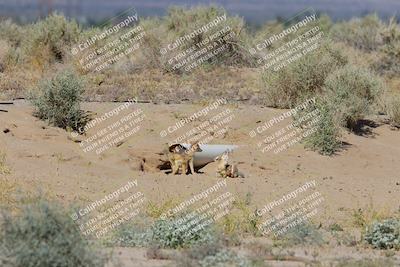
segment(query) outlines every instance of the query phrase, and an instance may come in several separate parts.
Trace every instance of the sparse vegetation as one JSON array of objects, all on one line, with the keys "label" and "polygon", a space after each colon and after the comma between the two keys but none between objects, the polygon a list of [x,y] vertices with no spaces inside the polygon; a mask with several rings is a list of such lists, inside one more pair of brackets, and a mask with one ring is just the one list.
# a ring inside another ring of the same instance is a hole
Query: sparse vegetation
[{"label": "sparse vegetation", "polygon": [[[316,100],[316,104],[307,110],[307,112],[315,112],[318,110],[316,117],[310,120],[316,119],[316,123],[308,127],[303,124],[307,123],[302,123],[301,127],[305,128],[305,131],[310,131],[310,134],[306,136],[303,140],[305,146],[313,150],[317,151],[321,154],[326,155],[331,155],[338,151],[341,147],[342,143],[340,140],[341,135],[340,131],[341,131],[337,120],[333,117],[333,113],[326,100],[321,98]],[[298,116],[294,119],[299,119]],[[306,112],[302,112],[303,115]]]},{"label": "sparse vegetation", "polygon": [[321,233],[313,224],[307,222],[296,225],[295,227],[291,228],[280,238],[276,240],[274,244],[279,246],[281,245],[285,246],[306,245],[321,245],[325,242]]},{"label": "sparse vegetation", "polygon": [[207,227],[191,234],[186,231],[182,231],[180,228],[184,227],[186,223],[179,223],[179,218],[171,218],[169,219],[158,219],[154,221],[151,221],[146,225],[129,224],[122,227],[115,233],[115,243],[124,246],[140,247],[144,246],[155,245],[161,248],[177,248],[188,247],[197,244],[202,244],[215,242],[218,240],[218,236],[211,227]]},{"label": "sparse vegetation", "polygon": [[400,96],[396,95],[389,99],[388,108],[387,106],[388,110],[387,112],[389,116],[390,124],[395,127],[400,128]]},{"label": "sparse vegetation", "polygon": [[11,181],[10,180],[3,177],[1,178],[0,179],[0,206],[4,206],[9,207],[15,202],[15,195],[16,186],[15,182]]},{"label": "sparse vegetation", "polygon": [[21,42],[21,46],[27,62],[39,68],[55,62],[64,62],[67,56],[70,52],[71,46],[77,43],[80,37],[80,30],[77,23],[73,21],[69,21],[62,15],[54,13],[43,20],[37,22],[29,28],[29,38],[24,37]]},{"label": "sparse vegetation", "polygon": [[342,260],[336,265],[334,266],[341,267],[383,267],[381,266],[389,267],[393,267],[395,266],[394,262],[388,259],[366,259],[356,260],[350,259],[352,260]]},{"label": "sparse vegetation", "polygon": [[7,167],[6,162],[6,154],[4,152],[0,151],[0,174],[5,175],[5,174],[9,174],[10,173],[10,169],[11,168]]},{"label": "sparse vegetation", "polygon": [[[317,50],[310,53],[277,72],[268,71],[261,74],[247,50],[250,43],[264,40],[271,32],[278,33],[287,27],[282,21],[269,22],[260,29],[248,29],[242,18],[230,15],[222,8],[211,6],[201,6],[190,8],[172,7],[164,17],[141,19],[139,23],[146,32],[140,49],[106,71],[98,73],[67,69],[79,65],[70,54],[71,47],[97,33],[101,32],[101,28],[83,29],[76,22],[58,14],[53,14],[44,19],[28,25],[19,25],[9,21],[0,21],[0,98],[9,99],[26,96],[26,90],[41,80],[29,96],[35,109],[34,115],[54,126],[68,130],[78,130],[90,120],[79,104],[84,100],[123,101],[133,97],[156,102],[173,103],[191,102],[205,106],[211,103],[210,98],[226,97],[237,110],[246,110],[239,103],[254,104],[278,108],[292,108],[307,98],[316,97],[317,103],[297,115],[319,110],[319,118],[312,133],[303,139],[305,146],[324,155],[333,155],[342,148],[343,127],[357,133],[360,122],[378,113],[385,115],[382,121],[400,129],[400,101],[397,77],[400,72],[400,27],[394,18],[387,24],[375,15],[333,24],[326,15],[318,22],[325,35],[332,37]],[[172,259],[164,256],[164,250],[182,253],[181,257],[173,258],[180,267],[237,266],[265,266],[265,258],[280,260],[287,256],[293,256],[295,252],[282,250],[295,246],[316,247],[327,244],[321,228],[309,223],[298,225],[267,245],[263,244],[253,249],[258,256],[253,258],[235,251],[246,247],[244,237],[258,238],[262,235],[257,228],[260,218],[254,215],[254,208],[250,201],[251,194],[246,199],[234,201],[229,213],[214,224],[190,235],[185,231],[178,231],[180,218],[159,219],[164,212],[180,203],[172,200],[160,205],[149,203],[143,223],[133,222],[117,228],[111,239],[104,242],[110,246],[135,247],[148,247],[147,256],[152,259]],[[78,228],[61,207],[41,201],[27,206],[23,211],[4,212],[0,229],[0,266],[104,266],[106,258],[92,243],[81,236]],[[352,235],[344,225],[336,223],[329,226],[330,234],[338,239],[336,244],[347,246],[371,245],[368,249],[386,249],[389,255],[400,248],[400,219],[390,219],[383,209],[375,210],[372,206],[354,211],[349,217],[360,235]],[[173,70],[168,59],[204,41],[228,24],[234,35],[224,43],[227,47],[226,52],[206,61],[190,73]],[[188,40],[174,50],[162,55],[159,50],[226,13],[226,18],[219,26]],[[391,260],[370,259],[346,260],[334,263],[342,267],[357,266],[361,267],[396,266]],[[8,179],[0,179],[0,205],[14,206],[15,183]],[[384,80],[394,81],[384,114],[379,110],[382,96],[386,89]],[[8,178],[13,175],[6,163],[6,155],[0,151],[0,175]],[[22,127],[17,124],[14,132],[6,134],[4,138],[21,138]],[[271,170],[259,162],[245,163],[245,168]],[[60,152],[52,155],[61,165],[65,163],[65,155]],[[174,119],[178,121],[185,118],[187,114],[174,109]],[[22,155],[30,158],[46,156],[35,152]],[[100,165],[91,158],[89,163],[83,163],[81,167]],[[363,59],[363,69],[357,66],[354,56]],[[293,173],[300,173],[304,168],[299,163]],[[240,134],[228,137],[229,141],[241,139]],[[319,255],[316,251],[306,257],[316,259]],[[263,177],[272,187],[274,179]],[[91,193],[84,182],[78,185]],[[301,123],[304,131],[312,128]],[[47,79],[48,73],[55,73],[54,77]],[[303,170],[304,177],[313,173]],[[19,164],[12,164],[13,173]],[[30,137],[22,137],[28,143]],[[87,201],[86,196],[78,196]],[[398,193],[391,189],[390,194]]]},{"label": "sparse vegetation", "polygon": [[267,102],[268,106],[280,108],[292,108],[298,103],[300,99],[317,94],[322,93],[322,88],[328,75],[332,72],[343,66],[347,63],[347,59],[337,50],[326,43],[322,48],[309,55],[302,57],[297,61],[277,72],[271,70],[263,73],[262,79],[266,88]]},{"label": "sparse vegetation", "polygon": [[326,96],[329,101],[330,108],[335,117],[341,125],[355,131],[356,129],[358,121],[364,118],[372,113],[376,104],[384,91],[384,84],[378,77],[367,70],[358,68],[354,66],[349,65],[332,73],[327,78],[324,85],[324,89]]},{"label": "sparse vegetation", "polygon": [[99,252],[85,239],[80,234],[78,227],[70,218],[64,209],[54,204],[43,201],[27,206],[19,215],[13,215],[7,212],[3,214],[1,221],[0,234],[0,261],[2,266],[24,266],[28,267],[39,266],[47,267],[54,266],[94,266],[92,267],[104,266],[106,260],[105,256]]},{"label": "sparse vegetation", "polygon": [[168,220],[157,220],[151,229],[152,235],[152,241],[157,243],[161,245],[161,247],[170,248],[186,247],[194,244],[211,243],[216,241],[216,235],[212,231],[211,227],[207,227],[191,234],[186,231],[179,230],[186,224],[179,223],[178,219],[170,219]]},{"label": "sparse vegetation", "polygon": [[266,266],[260,264],[255,260],[239,255],[233,251],[228,249],[224,247],[220,244],[210,244],[206,246],[202,245],[195,246],[185,251],[182,256],[177,259],[177,266],[180,267],[221,267],[228,266],[243,267],[247,267]]},{"label": "sparse vegetation", "polygon": [[397,76],[400,72],[400,28],[398,24],[397,25],[396,20],[393,16],[390,21],[387,27],[383,30],[381,34],[384,44],[381,50],[382,54],[379,59],[377,63],[375,64],[375,68],[382,73],[386,74],[390,76]]},{"label": "sparse vegetation", "polygon": [[33,106],[34,104],[35,110],[34,115],[43,120],[48,121],[49,124],[65,129],[69,128],[77,131],[80,127],[84,127],[88,120],[88,118],[80,108],[80,103],[82,99],[83,87],[83,82],[77,75],[72,72],[67,70],[59,73],[51,79],[42,81],[39,87],[39,91],[32,94],[31,99]]},{"label": "sparse vegetation", "polygon": [[331,35],[334,40],[343,42],[353,47],[367,51],[371,51],[378,50],[379,46],[382,45],[382,39],[380,34],[384,26],[382,22],[376,14],[372,14],[361,18],[356,18],[351,20],[347,22],[342,22],[337,24],[332,27]]}]

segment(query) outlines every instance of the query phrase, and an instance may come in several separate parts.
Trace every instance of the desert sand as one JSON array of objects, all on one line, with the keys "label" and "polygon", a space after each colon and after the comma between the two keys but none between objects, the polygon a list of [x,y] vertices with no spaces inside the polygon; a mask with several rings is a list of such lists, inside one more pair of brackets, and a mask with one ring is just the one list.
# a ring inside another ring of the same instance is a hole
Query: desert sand
[{"label": "desert sand", "polygon": [[[137,179],[139,188],[149,200],[155,203],[163,203],[169,200],[183,200],[213,185],[222,178],[215,177],[215,163],[211,163],[193,175],[172,175],[153,167],[168,143],[192,127],[201,123],[202,119],[182,128],[175,134],[162,138],[159,133],[175,123],[180,119],[204,108],[205,104],[182,104],[178,105],[134,104],[120,114],[89,130],[85,136],[72,137],[70,133],[62,129],[50,126],[32,115],[33,107],[24,100],[18,100],[6,108],[9,112],[0,114],[0,143],[7,156],[7,164],[12,171],[4,177],[15,182],[22,190],[42,192],[65,203],[90,203],[119,188],[131,180]],[[319,208],[319,213],[311,220],[315,223],[325,225],[334,222],[345,224],[350,220],[352,211],[359,209],[385,209],[392,213],[400,209],[400,134],[385,124],[377,122],[375,126],[369,128],[370,134],[358,135],[343,131],[343,138],[346,142],[345,149],[330,157],[305,149],[303,144],[298,143],[288,149],[277,154],[270,152],[263,153],[256,147],[259,140],[250,138],[248,133],[258,125],[274,116],[280,115],[284,110],[245,105],[227,104],[224,108],[230,108],[235,118],[225,126],[229,127],[227,134],[211,140],[209,144],[234,144],[240,146],[233,154],[234,161],[238,163],[241,171],[245,174],[245,178],[227,178],[228,190],[241,199],[251,193],[253,206],[259,208],[271,201],[297,188],[308,181],[316,180],[316,189],[324,196],[325,200]],[[136,109],[141,109],[145,115],[138,131],[121,143],[98,155],[93,151],[84,153],[79,142],[94,135],[103,128]],[[156,266],[154,262],[143,259],[144,252],[139,249],[115,248],[116,254],[129,266]],[[123,103],[92,103],[83,103],[82,108],[99,116],[117,107]],[[336,253],[344,255],[347,249],[338,247]],[[148,265],[141,265],[141,257]],[[146,163],[143,167],[143,158]]]}]

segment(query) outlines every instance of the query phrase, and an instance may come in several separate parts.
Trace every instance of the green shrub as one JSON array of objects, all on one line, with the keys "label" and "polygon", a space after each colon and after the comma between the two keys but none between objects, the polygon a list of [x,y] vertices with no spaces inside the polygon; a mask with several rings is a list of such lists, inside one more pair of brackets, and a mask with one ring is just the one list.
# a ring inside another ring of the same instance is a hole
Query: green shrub
[{"label": "green shrub", "polygon": [[302,245],[320,245],[325,242],[322,235],[316,227],[310,223],[304,222],[293,227],[287,230],[279,239],[275,240],[275,244],[278,245],[280,244],[289,246]]},{"label": "green shrub", "polygon": [[12,215],[9,213],[4,213],[1,223],[0,234],[0,258],[1,266],[17,266],[32,267],[36,266],[47,267],[51,267],[55,266],[62,267],[79,266],[86,267],[91,266],[96,267],[105,265],[106,257],[100,253],[81,236],[77,225],[71,220],[69,215],[60,207],[56,205],[48,203],[42,200],[38,203],[28,206],[18,215]]},{"label": "green shrub", "polygon": [[185,224],[181,224],[178,219],[170,219],[168,220],[157,220],[151,229],[152,235],[152,242],[157,244],[165,248],[171,248],[186,247],[197,244],[211,243],[216,241],[217,237],[210,227],[206,227],[190,235],[186,230],[184,231],[180,230],[181,227],[185,226]]},{"label": "green shrub", "polygon": [[42,62],[40,58],[42,56],[50,56],[46,59],[50,62],[55,61],[63,61],[66,55],[70,52],[72,45],[74,45],[78,42],[81,31],[77,23],[73,21],[69,21],[62,15],[54,13],[46,18],[32,25],[29,32],[30,34],[30,38],[26,38],[24,45],[27,54],[36,60]]},{"label": "green shrub", "polygon": [[291,108],[303,97],[314,95],[321,92],[326,78],[331,72],[346,64],[347,60],[340,52],[339,50],[334,49],[328,45],[324,45],[320,49],[302,57],[279,71],[268,70],[262,74],[262,79],[267,89],[266,93],[268,101],[266,104],[271,107],[284,108]]},{"label": "green shrub", "polygon": [[356,18],[351,20],[347,22],[343,22],[335,24],[332,28],[331,32],[331,36],[333,40],[343,42],[347,44],[356,48],[364,50],[369,51],[377,50],[382,44],[382,39],[380,35],[382,29],[384,25],[376,14],[372,14],[374,15],[369,15],[362,18]]},{"label": "green shrub", "polygon": [[160,55],[160,51],[162,44],[163,37],[166,32],[162,23],[161,19],[155,18],[146,18],[140,21],[140,25],[146,33],[143,39],[143,44],[142,44],[139,52],[134,54],[138,63],[142,69],[147,68],[163,68],[163,64],[167,63],[162,63]]},{"label": "green shrub", "polygon": [[330,109],[332,110],[335,117],[341,125],[355,131],[358,121],[366,116],[371,114],[384,91],[384,85],[380,78],[370,72],[370,71],[349,65],[330,74],[327,78],[325,82],[324,90],[329,101]]},{"label": "green shrub", "polygon": [[[183,41],[180,46],[172,50],[167,49],[167,53],[163,56],[160,52],[160,48],[166,48],[168,44],[172,44],[180,38],[190,34],[211,22],[218,17],[222,16],[227,13],[223,8],[214,6],[200,6],[191,8],[175,7],[169,8],[168,14],[160,19],[149,18],[139,22],[146,32],[142,47],[137,56],[139,59],[139,65],[148,66],[163,69],[164,71],[180,73],[184,67],[177,69],[173,68],[176,63],[194,54],[194,52],[182,57],[177,61],[167,62],[172,58],[199,44],[227,26],[229,26],[231,30],[235,35],[227,41],[224,41],[218,45],[226,44],[227,48],[222,52],[205,61],[202,66],[208,66],[216,64],[221,65],[238,66],[249,66],[254,65],[254,61],[245,48],[249,39],[243,19],[226,15],[226,20],[221,21],[217,26],[210,27],[207,31],[195,35],[193,38]],[[226,32],[213,41],[227,36],[230,32]],[[187,65],[195,61],[191,60]]]},{"label": "green shrub", "polygon": [[340,149],[342,143],[340,140],[341,135],[340,132],[340,128],[337,122],[333,116],[333,112],[330,108],[326,101],[322,99],[317,99],[316,104],[312,107],[306,110],[308,112],[312,112],[318,110],[317,116],[320,117],[315,124],[310,127],[306,127],[306,130],[312,130],[313,127],[315,127],[311,134],[306,136],[303,140],[306,147],[319,152],[320,154],[327,155],[331,155]]},{"label": "green shrub", "polygon": [[80,110],[80,101],[82,100],[83,86],[82,80],[75,74],[68,70],[59,73],[51,79],[42,81],[39,86],[39,92],[33,93],[30,97],[35,109],[34,115],[43,120],[47,120],[52,125],[65,129],[70,128],[77,131],[80,127],[84,127],[88,120],[88,118],[82,110]]},{"label": "green shrub", "polygon": [[395,18],[391,18],[389,25],[386,28],[381,34],[382,34],[384,44],[381,49],[382,55],[377,62],[374,67],[381,73],[386,74],[390,76],[394,76],[400,74],[400,26],[396,23]]},{"label": "green shrub", "polygon": [[[218,62],[218,64],[235,65],[251,65],[253,63],[251,56],[243,48],[249,38],[246,31],[244,20],[236,16],[229,16],[224,8],[215,6],[200,6],[188,9],[180,7],[173,7],[168,10],[168,15],[165,20],[166,25],[169,37],[174,37],[169,39],[170,41],[174,41],[180,37],[189,34],[214,20],[215,18],[220,17],[226,14],[226,20],[221,22],[216,26],[210,28],[207,32],[203,32],[184,44],[178,51],[181,52],[200,43],[222,29],[226,26],[230,27],[231,31],[235,33],[234,37],[223,43],[229,46],[228,47],[225,52],[219,54],[214,57]],[[229,32],[221,36],[219,37],[223,37],[229,34]],[[209,63],[215,59],[211,59],[210,58]]]},{"label": "green shrub", "polygon": [[0,40],[4,40],[10,43],[13,47],[19,46],[22,41],[23,41],[27,31],[26,27],[20,26],[14,23],[9,19],[7,20],[0,21]]},{"label": "green shrub", "polygon": [[141,225],[135,224],[126,224],[121,226],[120,226],[114,235],[113,241],[111,241],[111,245],[115,245],[125,247],[146,247],[152,244],[152,236],[151,231],[145,227]]},{"label": "green shrub", "polygon": [[136,224],[133,225],[129,224],[122,227],[115,233],[115,243],[120,246],[141,247],[145,247],[151,245],[163,248],[174,248],[189,247],[193,245],[208,244],[218,241],[219,237],[218,236],[211,227],[206,227],[190,235],[187,230],[178,229],[186,225],[183,223],[179,223],[179,219],[184,217],[180,217],[178,218],[174,218],[162,220],[162,219],[157,220],[152,223],[148,222],[146,226]]},{"label": "green shrub", "polygon": [[387,112],[389,116],[390,124],[395,127],[400,128],[400,96],[396,95],[397,96],[393,96],[389,101],[387,109],[388,109]]},{"label": "green shrub", "polygon": [[400,219],[389,219],[379,222],[375,222],[370,226],[365,235],[364,239],[375,248],[384,249],[400,249]]}]

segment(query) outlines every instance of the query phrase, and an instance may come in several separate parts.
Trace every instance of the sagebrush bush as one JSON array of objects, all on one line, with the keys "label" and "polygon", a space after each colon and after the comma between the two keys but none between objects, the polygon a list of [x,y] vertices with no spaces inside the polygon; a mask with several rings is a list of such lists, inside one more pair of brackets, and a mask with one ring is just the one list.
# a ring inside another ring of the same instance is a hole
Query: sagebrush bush
[{"label": "sagebrush bush", "polygon": [[58,61],[63,62],[66,56],[70,52],[72,45],[76,45],[80,37],[81,31],[78,25],[75,21],[69,21],[62,15],[54,13],[42,20],[32,25],[29,32],[29,38],[26,38],[24,42],[24,48],[29,57],[35,61],[31,63],[50,63],[54,61]]},{"label": "sagebrush bush", "polygon": [[6,212],[1,219],[0,236],[0,265],[14,267],[20,266],[29,267],[34,267],[38,266],[45,267],[69,267],[71,266],[92,267],[104,266],[106,261],[105,255],[101,254],[97,249],[81,236],[78,225],[74,223],[64,209],[54,204],[43,201],[27,206],[21,213],[17,215]]},{"label": "sagebrush bush", "polygon": [[376,107],[383,93],[385,88],[383,83],[379,77],[367,70],[350,65],[332,72],[327,78],[324,85],[324,92],[335,117],[341,125],[350,129],[355,130],[359,120],[372,113]]},{"label": "sagebrush bush", "polygon": [[384,26],[382,22],[376,14],[372,14],[361,18],[356,18],[349,21],[345,22],[338,23],[333,26],[330,33],[333,40],[343,42],[349,45],[362,50],[369,51],[377,50],[382,44],[382,39],[380,33]]},{"label": "sagebrush bush", "polygon": [[375,222],[368,228],[366,233],[364,237],[365,241],[367,242],[375,248],[384,249],[400,249],[400,219],[393,218],[391,219],[387,219],[379,222]]},{"label": "sagebrush bush", "polygon": [[343,66],[347,63],[347,59],[337,50],[326,44],[321,47],[320,49],[302,57],[279,71],[267,71],[262,74],[262,79],[266,88],[267,104],[269,106],[279,108],[291,108],[298,103],[300,99],[306,96],[310,96],[321,92],[326,78],[332,72]]},{"label": "sagebrush bush", "polygon": [[2,40],[0,40],[0,73],[4,72],[5,68],[6,70],[7,62],[6,63],[8,55],[10,49],[10,45],[6,41]]},{"label": "sagebrush bush", "polygon": [[[200,43],[222,29],[226,26],[230,27],[235,36],[227,41],[223,43],[229,46],[224,53],[219,54],[214,57],[218,62],[218,64],[235,65],[250,65],[254,63],[246,50],[242,49],[248,40],[248,36],[245,27],[245,21],[237,16],[229,16],[224,8],[215,6],[199,6],[188,9],[180,7],[173,7],[168,10],[168,14],[165,20],[166,25],[169,36],[174,37],[169,41],[174,41],[178,38],[194,31],[209,23],[218,17],[226,15],[226,20],[219,23],[218,26],[211,27],[208,31],[198,35],[194,38],[184,44],[179,50],[181,52],[195,45]],[[228,32],[218,38],[224,37],[229,34]],[[211,59],[208,62],[215,60]]]},{"label": "sagebrush bush", "polygon": [[184,227],[185,223],[179,223],[179,218],[170,218],[168,219],[159,219],[151,223],[149,221],[146,226],[129,224],[122,227],[115,233],[115,243],[121,246],[142,247],[153,245],[163,248],[174,248],[189,247],[193,245],[206,244],[216,242],[219,238],[215,231],[210,227],[206,227],[192,234],[188,234],[187,230],[179,230],[179,228]]},{"label": "sagebrush bush", "polygon": [[383,39],[384,44],[381,50],[382,55],[376,63],[374,67],[381,73],[386,74],[390,76],[394,76],[400,74],[400,26],[396,22],[395,18],[391,18],[391,19],[387,27],[383,30],[381,34]]},{"label": "sagebrush bush", "polygon": [[143,43],[139,52],[135,54],[136,60],[142,69],[147,68],[163,68],[163,64],[167,64],[161,61],[160,52],[162,45],[162,36],[166,33],[162,23],[161,19],[157,18],[146,18],[140,21],[140,27],[141,25],[147,34],[143,37]]},{"label": "sagebrush bush", "polygon": [[[173,7],[169,8],[167,15],[159,19],[146,19],[140,22],[146,32],[141,50],[138,57],[142,59],[140,64],[158,68],[168,72],[174,72],[178,73],[182,72],[183,66],[180,70],[173,68],[177,61],[169,65],[168,60],[178,55],[183,53],[190,48],[196,46],[227,26],[229,26],[234,33],[234,37],[218,45],[226,44],[227,48],[222,52],[205,61],[203,65],[206,66],[216,61],[218,65],[243,66],[250,66],[254,64],[254,60],[244,48],[249,40],[243,19],[236,17],[229,16],[225,10],[221,7],[211,6],[198,6],[193,8]],[[177,40],[182,37],[190,34],[216,19],[226,14],[226,20],[222,21],[216,26],[208,28],[209,30],[196,35],[192,38],[184,41],[181,45],[163,55],[159,52],[161,48],[166,48],[168,44],[172,44]],[[215,41],[220,38],[227,36],[228,32],[219,36]],[[186,54],[183,58],[188,58],[190,54]],[[149,61],[143,64],[143,59]]]},{"label": "sagebrush bush", "polygon": [[152,235],[152,242],[153,242],[165,248],[173,248],[186,247],[197,244],[211,243],[216,241],[217,237],[211,227],[206,227],[190,235],[187,231],[178,230],[186,224],[180,224],[177,219],[170,219],[168,220],[157,220],[151,229]]},{"label": "sagebrush bush", "polygon": [[114,245],[125,247],[146,247],[152,244],[152,233],[148,228],[141,225],[133,224],[126,224],[119,227],[117,231],[115,231],[114,236],[112,241],[111,239],[111,245],[116,244]]},{"label": "sagebrush bush", "polygon": [[280,241],[289,246],[298,245],[303,245],[307,244],[316,245],[320,245],[324,243],[325,242],[323,238],[323,236],[315,226],[310,223],[306,222],[297,225],[287,230],[287,232],[283,235],[281,240]]},{"label": "sagebrush bush", "polygon": [[398,95],[396,95],[391,97],[387,106],[387,112],[389,116],[390,124],[395,127],[400,128],[400,96]]},{"label": "sagebrush bush", "polygon": [[83,82],[80,77],[76,74],[69,70],[58,72],[52,79],[40,81],[38,92],[33,92],[30,97],[31,101],[35,108],[34,115],[41,119],[49,122],[49,124],[65,129],[70,128],[77,131],[80,127],[84,127],[88,120],[88,118],[80,108],[80,103],[82,99],[83,88]]},{"label": "sagebrush bush", "polygon": [[[331,155],[340,149],[342,143],[340,140],[341,135],[340,132],[340,128],[337,121],[334,117],[333,112],[330,107],[327,103],[327,101],[322,98],[316,100],[316,104],[311,106],[297,116],[295,117],[295,121],[300,119],[302,116],[306,116],[307,113],[316,112],[316,119],[318,116],[317,122],[309,127],[305,126],[305,122],[301,124],[305,131],[309,130],[313,132],[302,139],[306,147],[319,152],[320,154],[327,155]],[[312,120],[313,118],[309,119]]]},{"label": "sagebrush bush", "polygon": [[27,27],[20,26],[14,23],[9,19],[8,20],[4,20],[0,21],[0,39],[8,42],[13,46],[19,46],[22,41],[23,41],[27,31]]}]

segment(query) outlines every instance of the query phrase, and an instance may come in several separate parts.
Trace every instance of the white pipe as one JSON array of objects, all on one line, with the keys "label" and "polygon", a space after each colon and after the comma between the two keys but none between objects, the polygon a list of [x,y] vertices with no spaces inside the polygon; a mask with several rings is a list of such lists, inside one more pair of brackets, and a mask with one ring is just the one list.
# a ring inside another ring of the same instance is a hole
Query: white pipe
[{"label": "white pipe", "polygon": [[[203,152],[196,152],[194,155],[194,167],[199,168],[200,168],[211,162],[213,162],[216,157],[222,154],[226,151],[232,151],[239,147],[236,145],[221,145],[213,144],[214,145],[205,144],[203,145],[199,145]],[[181,144],[186,148],[188,149],[192,146],[189,144]]]}]

